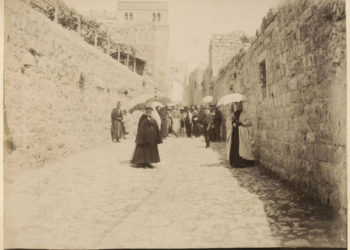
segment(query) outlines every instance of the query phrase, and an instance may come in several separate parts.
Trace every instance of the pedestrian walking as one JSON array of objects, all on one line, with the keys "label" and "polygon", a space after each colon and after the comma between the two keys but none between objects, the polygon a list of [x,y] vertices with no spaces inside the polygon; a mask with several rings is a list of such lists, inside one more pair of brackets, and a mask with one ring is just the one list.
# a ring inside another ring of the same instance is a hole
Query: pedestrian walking
[{"label": "pedestrian walking", "polygon": [[180,132],[181,126],[181,113],[177,105],[176,107],[172,112],[173,124],[172,129],[176,137],[178,137]]},{"label": "pedestrian walking", "polygon": [[180,134],[181,136],[185,136],[185,123],[186,113],[184,109],[181,111],[181,125]]},{"label": "pedestrian walking", "polygon": [[122,122],[123,118],[123,114],[121,108],[121,104],[118,100],[116,107],[114,108],[113,109],[111,113],[111,131],[112,141],[115,142],[119,142],[121,137],[123,136],[123,126]]},{"label": "pedestrian walking", "polygon": [[185,124],[186,134],[188,138],[190,138],[192,133],[192,117],[193,117],[192,113],[189,108],[187,108],[185,120]]},{"label": "pedestrian walking", "polygon": [[142,167],[153,167],[149,164],[160,162],[160,160],[158,148],[158,144],[162,143],[162,140],[156,120],[152,118],[151,114],[153,110],[153,106],[146,106],[146,112],[141,117],[139,121],[137,134],[135,142],[136,146],[134,154],[131,163],[136,164]]},{"label": "pedestrian walking", "polygon": [[193,115],[192,121],[193,127],[193,134],[195,137],[199,137],[200,135],[200,128],[201,124],[199,118],[197,110],[194,110]]},{"label": "pedestrian walking", "polygon": [[202,124],[203,124],[203,134],[205,138],[206,146],[206,148],[209,148],[210,146],[210,130],[212,123],[213,122],[211,113],[209,109],[210,108],[205,108],[207,109],[204,109]]},{"label": "pedestrian walking", "polygon": [[[212,122],[209,132],[210,136],[209,134],[210,140],[214,142],[215,140],[215,130],[216,130],[214,122]],[[213,121],[215,116],[215,111],[212,109],[211,108],[210,114],[212,118]]]}]

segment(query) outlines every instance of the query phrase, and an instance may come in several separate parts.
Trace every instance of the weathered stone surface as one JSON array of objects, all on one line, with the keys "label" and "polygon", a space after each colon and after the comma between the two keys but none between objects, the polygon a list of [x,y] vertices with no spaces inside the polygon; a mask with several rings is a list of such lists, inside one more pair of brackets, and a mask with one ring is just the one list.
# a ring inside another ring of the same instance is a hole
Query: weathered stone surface
[{"label": "weathered stone surface", "polygon": [[[323,202],[339,209],[339,213],[343,213],[347,206],[344,197],[346,185],[339,180],[347,174],[342,166],[346,165],[345,157],[346,131],[346,41],[344,8],[346,3],[341,0],[327,1],[293,1],[281,7],[276,13],[276,17],[269,25],[259,32],[258,36],[251,46],[244,54],[235,56],[222,72],[215,82],[213,94],[219,97],[227,93],[227,86],[231,84],[232,80],[229,76],[235,73],[240,82],[234,86],[231,91],[245,94],[250,104],[246,109],[254,115],[256,124],[255,134],[264,139],[256,143],[260,162],[275,171],[283,178],[292,182],[302,190],[304,185],[310,188],[303,190],[318,198]],[[260,80],[259,65],[264,59],[266,67],[266,88]],[[315,167],[321,164],[327,164],[327,171],[321,175]],[[301,159],[308,162],[297,168],[293,162]],[[330,183],[342,183],[338,185],[330,185]],[[280,163],[278,168],[273,165]],[[253,111],[252,106],[257,107]]]},{"label": "weathered stone surface", "polygon": [[[52,22],[46,17],[19,1],[6,1],[5,8],[5,37],[10,37],[5,41],[4,88],[4,103],[10,135],[17,149],[10,154],[5,155],[5,162],[6,168],[39,166],[54,158],[61,158],[78,151],[96,146],[110,138],[110,113],[117,100],[121,100],[126,109],[131,97],[148,91],[142,84],[144,79],[115,60],[85,42],[75,33],[65,29],[59,25]],[[123,94],[124,90],[128,90],[128,96]],[[38,39],[45,39],[40,44]]]}]

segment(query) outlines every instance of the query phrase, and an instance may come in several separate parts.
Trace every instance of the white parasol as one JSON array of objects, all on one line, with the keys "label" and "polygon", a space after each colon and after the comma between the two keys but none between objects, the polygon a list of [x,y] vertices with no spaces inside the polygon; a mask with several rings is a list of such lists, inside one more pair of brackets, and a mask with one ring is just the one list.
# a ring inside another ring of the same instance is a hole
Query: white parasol
[{"label": "white parasol", "polygon": [[232,93],[227,95],[226,95],[220,98],[217,104],[217,106],[223,106],[232,103],[236,102],[240,102],[246,98],[241,94],[239,93]]},{"label": "white parasol", "polygon": [[213,101],[213,96],[206,96],[200,101],[207,104],[214,102]]}]

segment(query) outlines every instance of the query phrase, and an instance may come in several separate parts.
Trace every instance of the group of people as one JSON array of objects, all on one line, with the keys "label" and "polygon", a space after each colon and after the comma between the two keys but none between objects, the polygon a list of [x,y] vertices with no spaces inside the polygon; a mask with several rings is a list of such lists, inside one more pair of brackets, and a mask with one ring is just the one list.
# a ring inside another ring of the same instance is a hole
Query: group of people
[{"label": "group of people", "polygon": [[[221,112],[217,107],[205,106],[165,107],[155,107],[147,103],[138,122],[136,134],[136,148],[131,163],[146,167],[151,167],[150,163],[156,163],[160,161],[158,148],[158,144],[162,143],[172,132],[175,137],[183,136],[192,137],[192,135],[196,137],[203,135],[205,139],[206,148],[210,148],[210,141],[220,141],[222,118]],[[233,103],[230,114],[226,119],[226,137],[227,159],[232,167],[240,167],[254,164],[253,146],[254,142],[252,123],[243,107],[242,102],[238,103]],[[127,114],[121,110],[121,103],[117,102],[117,107],[113,109],[111,114],[112,126],[111,132],[112,140],[117,142],[127,134],[127,127],[125,124],[125,118]]]},{"label": "group of people", "polygon": [[198,137],[204,134],[204,133],[208,134],[210,141],[220,141],[220,129],[222,121],[221,113],[219,109],[215,107],[202,106],[191,106],[180,107],[178,106],[172,107],[157,107],[156,109],[159,114],[161,118],[161,135],[164,140],[172,132],[176,137],[183,136],[191,137],[193,136]]}]

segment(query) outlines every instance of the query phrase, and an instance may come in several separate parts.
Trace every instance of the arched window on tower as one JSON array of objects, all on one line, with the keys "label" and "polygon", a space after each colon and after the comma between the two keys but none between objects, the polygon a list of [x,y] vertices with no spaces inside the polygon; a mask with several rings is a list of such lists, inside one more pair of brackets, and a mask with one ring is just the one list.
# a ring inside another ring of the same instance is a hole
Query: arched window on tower
[{"label": "arched window on tower", "polygon": [[129,16],[130,21],[134,20],[133,19],[133,13],[131,12],[130,11]]},{"label": "arched window on tower", "polygon": [[161,17],[160,13],[157,13],[157,22],[160,22],[161,21]]},{"label": "arched window on tower", "polygon": [[156,20],[156,13],[153,13],[152,18],[152,22],[155,22]]},{"label": "arched window on tower", "polygon": [[127,22],[128,18],[128,14],[129,13],[125,12],[125,19]]}]

